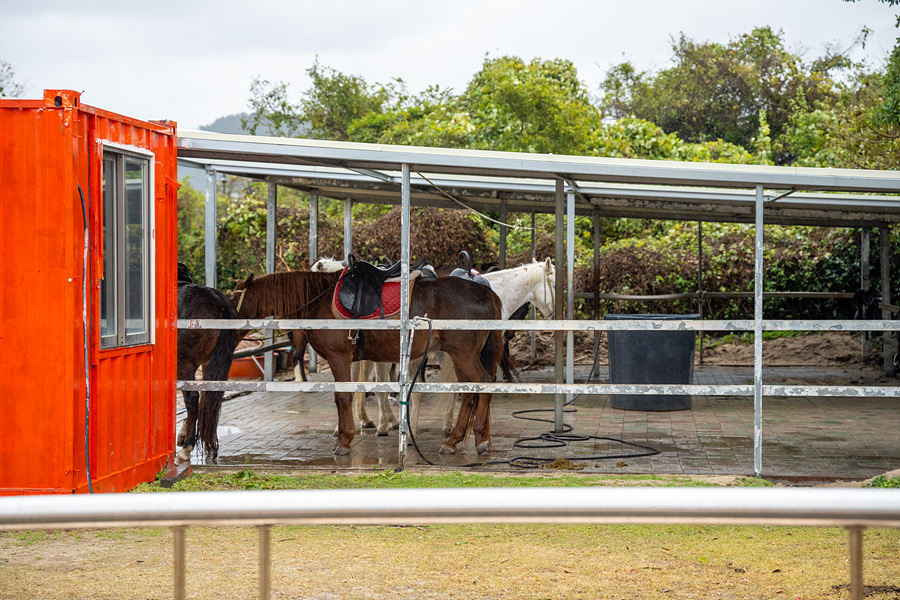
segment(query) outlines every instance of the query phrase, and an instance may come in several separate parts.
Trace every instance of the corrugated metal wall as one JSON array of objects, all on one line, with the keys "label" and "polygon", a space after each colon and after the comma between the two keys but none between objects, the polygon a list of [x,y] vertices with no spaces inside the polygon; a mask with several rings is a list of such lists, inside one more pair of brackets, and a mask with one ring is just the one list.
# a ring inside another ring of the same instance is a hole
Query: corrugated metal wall
[{"label": "corrugated metal wall", "polygon": [[[174,450],[176,225],[177,215],[175,125],[145,123],[82,105],[78,93],[48,90],[40,101],[0,100],[0,258],[0,424],[0,494],[85,492],[88,488],[85,455],[85,388],[82,271],[84,233],[79,185],[84,193],[91,232],[89,262],[90,434],[90,465],[94,491],[123,491],[151,478],[170,461]],[[102,140],[153,151],[155,246],[154,343],[125,349],[99,350],[99,287],[102,270]]]}]

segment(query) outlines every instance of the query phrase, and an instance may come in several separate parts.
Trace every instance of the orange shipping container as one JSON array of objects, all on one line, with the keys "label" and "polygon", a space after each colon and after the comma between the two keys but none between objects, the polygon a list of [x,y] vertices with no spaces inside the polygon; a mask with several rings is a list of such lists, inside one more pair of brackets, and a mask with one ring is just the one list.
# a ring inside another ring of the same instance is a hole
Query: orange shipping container
[{"label": "orange shipping container", "polygon": [[41,100],[0,99],[0,429],[0,495],[124,491],[152,478],[173,461],[176,345],[177,167],[175,123],[140,121],[81,104],[79,92],[46,89]]}]

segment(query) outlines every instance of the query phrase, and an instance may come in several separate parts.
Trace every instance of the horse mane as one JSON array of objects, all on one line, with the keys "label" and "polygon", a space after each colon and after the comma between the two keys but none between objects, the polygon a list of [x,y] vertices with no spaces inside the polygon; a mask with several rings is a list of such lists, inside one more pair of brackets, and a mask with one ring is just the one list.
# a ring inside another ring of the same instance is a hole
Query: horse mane
[{"label": "horse mane", "polygon": [[324,273],[305,271],[292,271],[265,275],[255,278],[251,277],[235,285],[234,298],[235,305],[240,306],[240,316],[244,318],[260,318],[268,316],[297,319],[308,318],[311,308],[317,304],[317,300],[331,292],[337,283],[339,273]]}]

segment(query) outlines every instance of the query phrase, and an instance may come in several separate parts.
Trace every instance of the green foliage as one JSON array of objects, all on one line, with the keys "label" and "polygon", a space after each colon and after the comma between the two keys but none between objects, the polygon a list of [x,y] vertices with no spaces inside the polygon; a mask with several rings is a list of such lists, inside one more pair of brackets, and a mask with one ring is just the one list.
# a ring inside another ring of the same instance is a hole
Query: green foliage
[{"label": "green foliage", "polygon": [[[177,482],[170,488],[162,488],[158,482],[143,484],[134,489],[131,493],[228,490],[321,489],[366,489],[494,487],[588,487],[626,484],[635,486],[688,487],[721,487],[721,485],[686,476],[664,475],[580,475],[538,474],[529,476],[499,477],[490,474],[455,472],[436,474],[424,474],[407,471],[396,472],[391,470],[374,471],[357,475],[330,475],[308,474],[292,476],[256,473],[248,469],[232,473],[223,472],[196,474]],[[762,479],[739,477],[731,485],[738,487],[771,487],[770,483]]]},{"label": "green foliage", "polygon": [[195,283],[205,284],[205,219],[204,215],[205,195],[192,187],[190,177],[186,177],[182,182],[178,190],[178,261],[186,265]]},{"label": "green foliage", "polygon": [[353,121],[369,114],[382,112],[385,104],[391,97],[393,88],[382,86],[369,86],[361,76],[346,75],[332,68],[322,66],[317,61],[306,71],[312,82],[312,86],[304,95],[300,103],[300,111],[309,125],[308,136],[312,138],[336,140],[349,140],[349,129]]},{"label": "green foliage", "polygon": [[257,78],[251,84],[249,103],[252,111],[249,117],[240,119],[242,127],[253,135],[263,131],[270,135],[281,137],[294,137],[305,131],[303,116],[299,113],[296,106],[289,101],[287,85],[283,83],[274,83]]},{"label": "green foliage", "polygon": [[[834,84],[830,77],[830,71],[845,68],[849,63],[838,55],[804,65],[799,57],[785,51],[781,35],[766,27],[759,27],[730,41],[727,45],[694,42],[683,35],[673,44],[673,66],[653,75],[638,71],[628,63],[612,68],[601,86],[604,97],[601,103],[604,114],[619,119],[632,116],[658,124],[664,132],[675,134],[684,141],[698,143],[719,140],[749,149],[764,137],[771,136],[773,146],[777,147],[792,112],[791,102],[800,94],[809,104],[833,97]],[[788,154],[771,157],[780,165],[791,161]],[[760,125],[760,114],[766,114],[769,132],[764,132]]]},{"label": "green foliage", "polygon": [[872,116],[872,124],[877,127],[890,128],[900,127],[900,39],[898,39],[892,52],[881,80],[883,105],[874,108]]},{"label": "green foliage", "polygon": [[[599,287],[606,293],[632,294],[637,295],[694,293],[698,286],[697,223],[687,222],[646,222],[631,220],[630,229],[619,229],[618,233],[631,232],[632,236],[610,241],[601,250]],[[859,287],[858,231],[851,229],[826,230],[822,228],[766,226],[764,256],[764,290],[771,291],[853,292]],[[705,290],[719,292],[752,291],[754,263],[754,229],[753,225],[704,223],[703,286]],[[806,318],[813,319],[850,318],[850,302],[827,300],[816,301],[785,298],[768,298],[763,305],[766,318]],[[601,312],[691,313],[698,310],[694,299],[662,302],[617,301],[602,303]],[[704,301],[704,317],[716,319],[753,318],[753,299],[716,299],[707,297]],[[880,258],[878,233],[874,231],[871,260],[874,286],[881,286],[878,277]],[[578,290],[594,289],[589,269],[582,268],[576,273]],[[892,234],[891,245],[899,251],[897,234]]]},{"label": "green foliage", "polygon": [[737,164],[755,164],[759,162],[768,163],[768,157],[756,157],[740,146],[719,140],[697,143],[686,143],[673,133],[666,134],[661,127],[649,121],[630,116],[595,129],[588,144],[588,150],[592,155],[616,158],[637,158],[657,160],[673,160],[695,162],[717,162]]},{"label": "green foliage", "polygon": [[566,154],[581,154],[586,145],[590,131],[599,123],[599,114],[591,102],[574,66],[570,61],[557,59],[544,61],[535,59],[528,63],[515,56],[506,56],[494,59],[486,59],[480,72],[475,75],[460,99],[460,106],[469,116],[476,129],[479,147],[496,150]]},{"label": "green foliage", "polygon": [[870,487],[879,488],[900,488],[900,477],[888,477],[885,475],[879,475],[872,480]]}]

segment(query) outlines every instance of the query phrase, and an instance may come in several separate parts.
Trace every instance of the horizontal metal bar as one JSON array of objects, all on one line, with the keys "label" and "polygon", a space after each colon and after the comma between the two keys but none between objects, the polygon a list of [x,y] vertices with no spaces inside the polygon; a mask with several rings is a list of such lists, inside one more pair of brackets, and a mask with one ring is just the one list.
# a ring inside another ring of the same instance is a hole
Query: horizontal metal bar
[{"label": "horizontal metal bar", "polygon": [[[679,320],[674,319],[658,320],[649,318],[622,320],[515,320],[431,320],[433,330],[465,329],[470,330],[553,331],[753,331],[754,320],[699,320],[695,319]],[[285,319],[200,319],[190,320],[179,319],[177,323],[178,329],[235,329],[240,330],[263,329],[362,330],[399,330],[400,321],[375,319],[353,321],[333,319],[305,319],[301,320]],[[763,320],[763,331],[900,331],[900,320]],[[426,325],[420,324],[415,328],[421,332],[426,329]]]},{"label": "horizontal metal bar", "polygon": [[[492,393],[542,395],[565,394],[603,395],[614,394],[636,394],[645,395],[668,394],[707,396],[749,396],[753,394],[753,385],[625,384],[607,384],[601,383],[581,384],[465,383],[416,383],[413,391],[425,393]],[[194,391],[212,390],[254,392],[400,392],[399,383],[305,382],[221,381],[193,381],[183,380],[177,382],[177,390]],[[779,385],[763,385],[763,395],[770,396],[877,397],[900,397],[900,386],[825,386]]]},{"label": "horizontal metal bar", "polygon": [[[576,298],[587,299],[598,297],[603,300],[647,301],[710,298],[754,298],[754,292],[724,292],[702,291],[686,293],[653,295],[605,294],[595,296],[593,292],[582,292],[575,293]],[[793,298],[816,299],[852,299],[854,294],[850,293],[815,292],[763,292],[763,298]]]},{"label": "horizontal metal bar", "polygon": [[762,488],[598,488],[532,488],[291,490],[79,495],[0,497],[0,530],[131,527],[142,526],[332,524],[511,523],[675,523],[900,527],[900,490],[884,489]]}]

